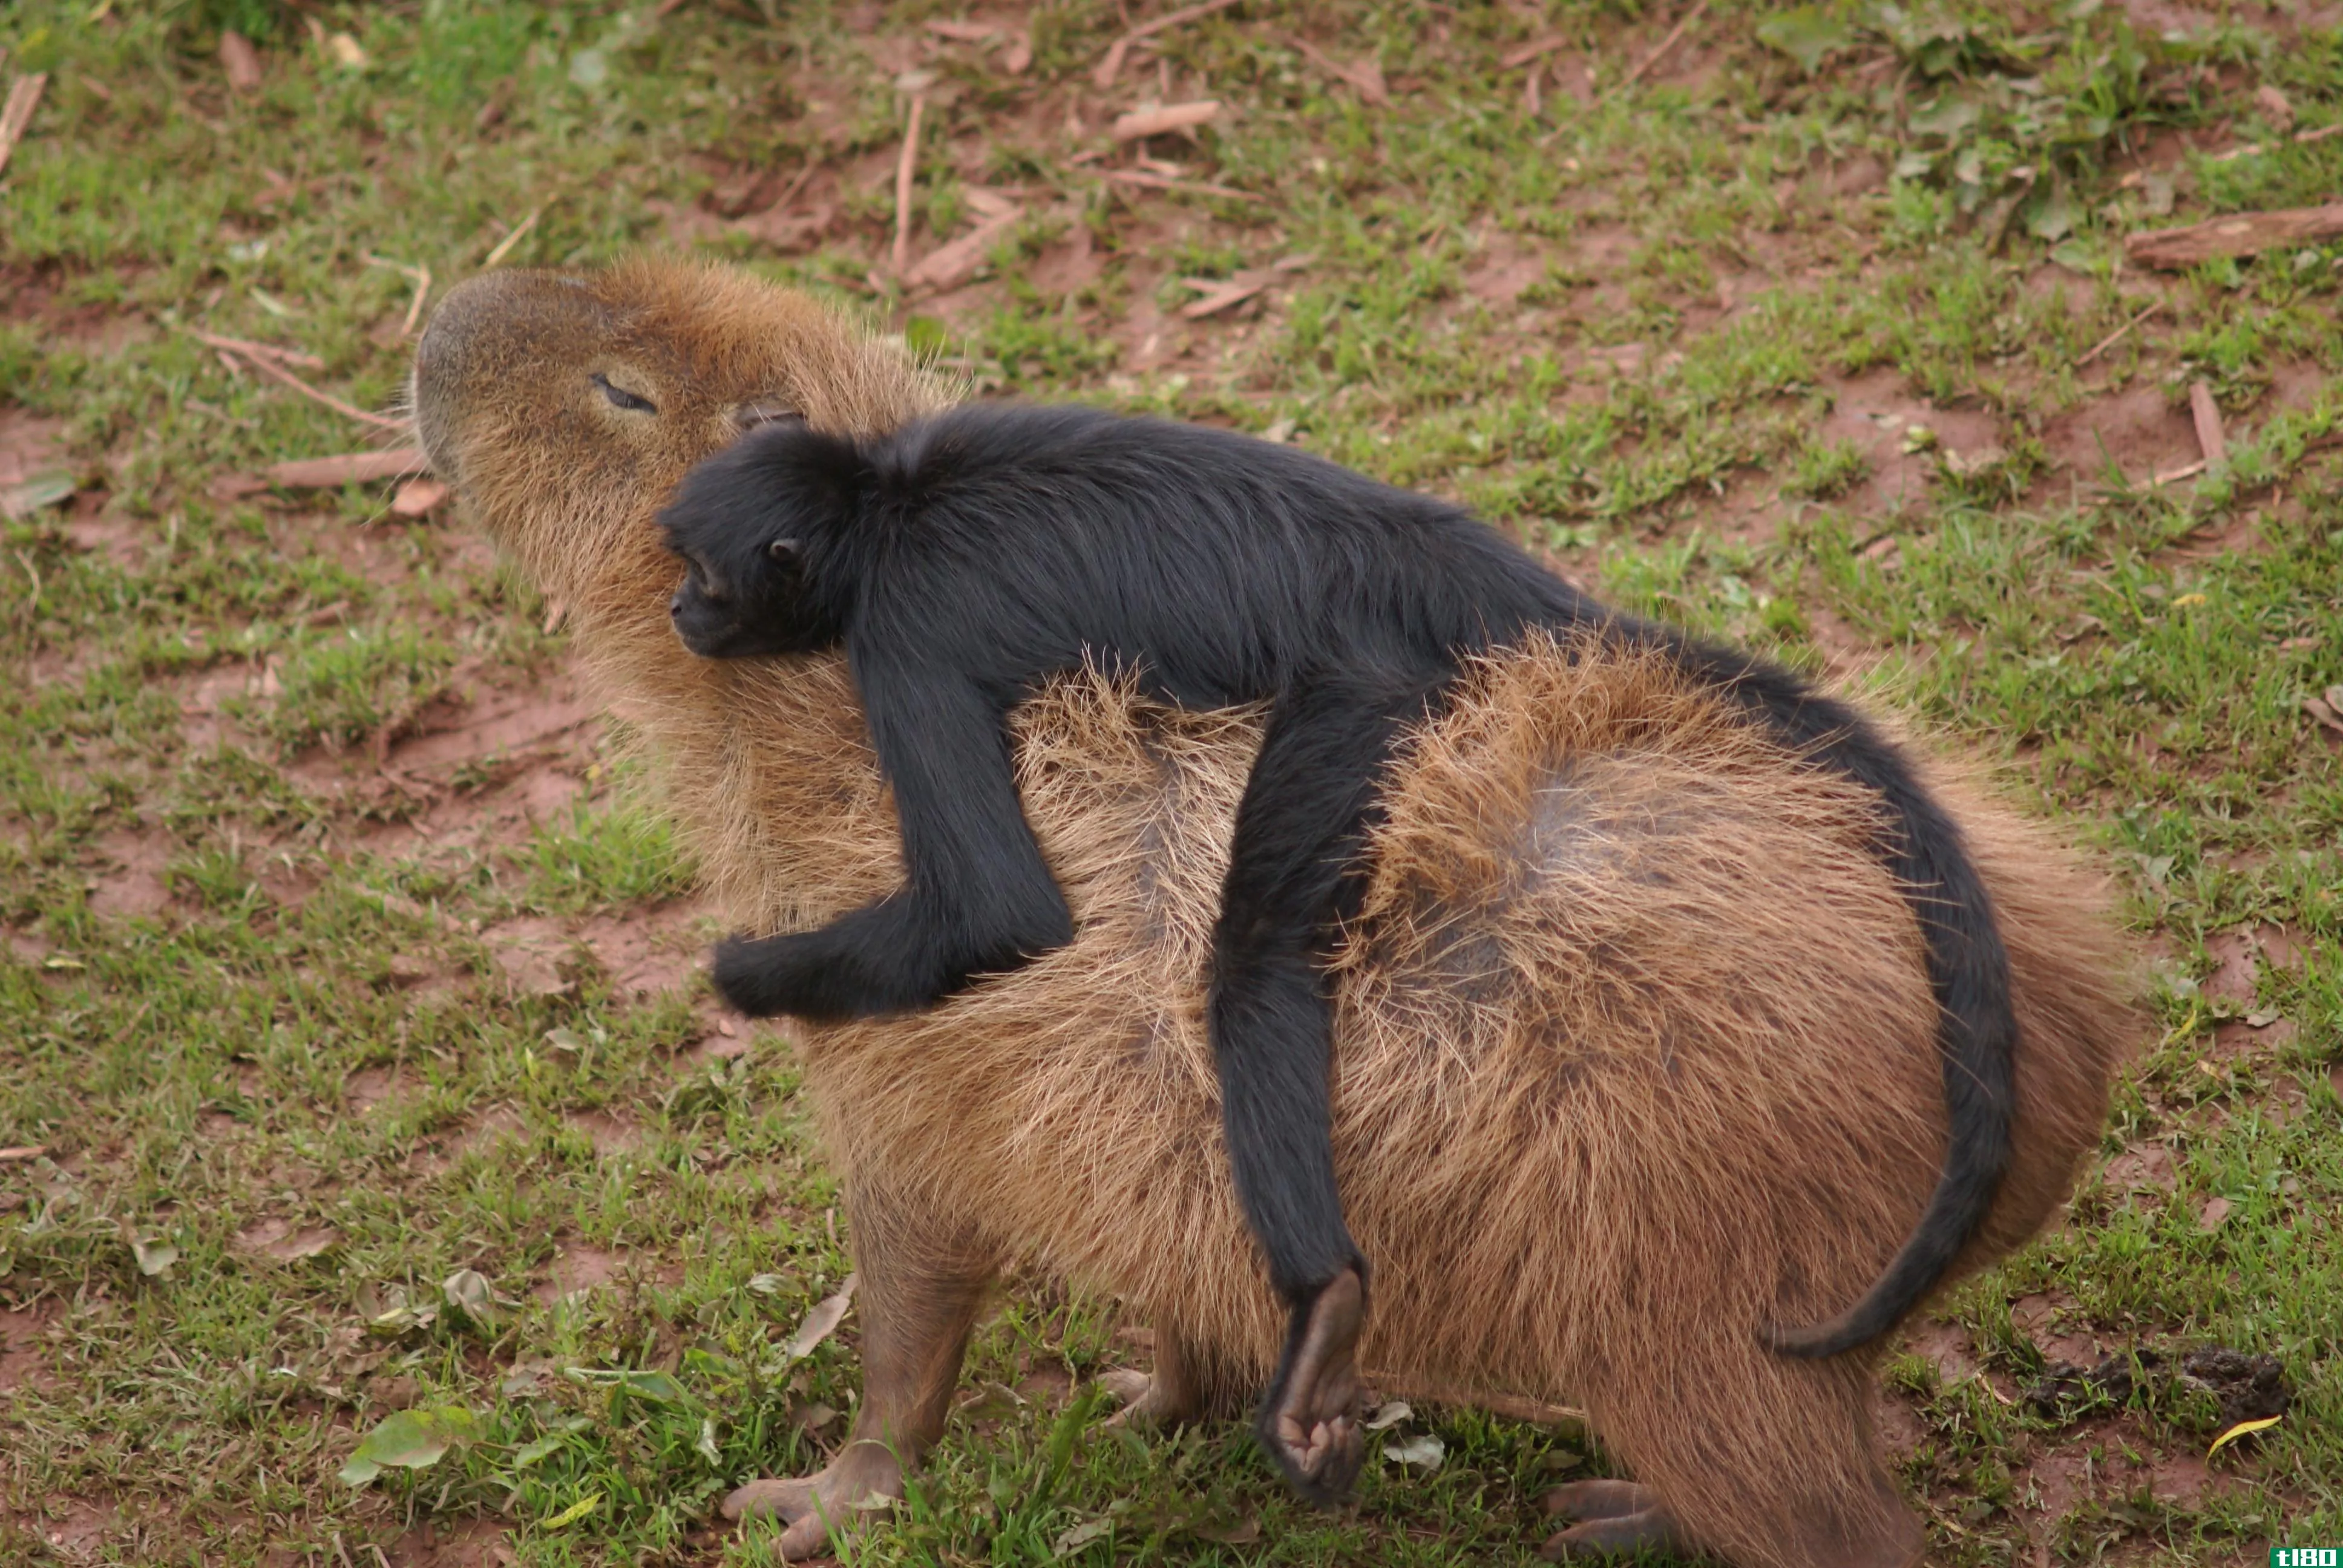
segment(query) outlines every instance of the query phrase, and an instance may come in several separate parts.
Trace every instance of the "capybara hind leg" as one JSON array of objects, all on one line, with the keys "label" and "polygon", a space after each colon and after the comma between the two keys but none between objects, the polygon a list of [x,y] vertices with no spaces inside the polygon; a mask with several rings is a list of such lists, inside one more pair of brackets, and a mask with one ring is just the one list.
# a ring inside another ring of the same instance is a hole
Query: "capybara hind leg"
[{"label": "capybara hind leg", "polygon": [[[1539,1554],[1549,1562],[1595,1563],[1648,1551],[1684,1553],[1694,1550],[1670,1514],[1655,1505],[1612,1514],[1591,1516],[1547,1539]],[[1625,1491],[1651,1496],[1645,1489],[1629,1486]]]},{"label": "capybara hind leg", "polygon": [[1231,1378],[1229,1369],[1171,1321],[1159,1321],[1154,1327],[1154,1357],[1146,1392],[1113,1417],[1110,1424],[1138,1423],[1171,1427],[1204,1420],[1227,1418],[1241,1413],[1249,1397],[1243,1386]]},{"label": "capybara hind leg", "polygon": [[847,1443],[830,1463],[810,1477],[759,1479],[735,1490],[721,1505],[727,1519],[779,1516],[788,1524],[779,1544],[785,1562],[819,1555],[860,1513],[902,1497],[905,1473],[940,1435],[981,1297],[996,1271],[996,1260],[965,1233],[941,1229],[910,1203],[892,1201],[858,1183],[848,1190],[846,1206],[857,1272],[864,1387]]},{"label": "capybara hind leg", "polygon": [[1658,1495],[1650,1489],[1628,1481],[1603,1479],[1565,1483],[1550,1488],[1541,1499],[1541,1509],[1549,1515],[1561,1514],[1580,1521],[1605,1520],[1649,1511],[1659,1506]]}]

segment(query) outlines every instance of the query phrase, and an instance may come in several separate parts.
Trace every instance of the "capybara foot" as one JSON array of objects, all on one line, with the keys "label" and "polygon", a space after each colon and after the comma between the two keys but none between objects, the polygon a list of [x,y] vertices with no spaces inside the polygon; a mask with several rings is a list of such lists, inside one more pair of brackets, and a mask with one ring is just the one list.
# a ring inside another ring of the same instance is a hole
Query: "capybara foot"
[{"label": "capybara foot", "polygon": [[[1583,1522],[1553,1535],[1541,1546],[1540,1556],[1549,1561],[1565,1563],[1598,1563],[1646,1551],[1685,1553],[1692,1549],[1670,1514],[1655,1505],[1617,1513],[1578,1513]],[[1612,1486],[1650,1496],[1644,1489],[1621,1483],[1580,1483],[1588,1487]],[[1619,1497],[1602,1497],[1579,1505],[1588,1509],[1617,1506]],[[1578,1513],[1577,1507],[1559,1511]]]},{"label": "capybara foot", "polygon": [[728,1521],[779,1516],[788,1526],[778,1542],[782,1561],[796,1562],[821,1554],[834,1540],[850,1532],[860,1513],[884,1508],[904,1494],[903,1473],[893,1454],[878,1442],[853,1442],[827,1467],[809,1477],[758,1479],[737,1489],[725,1498],[720,1510]]},{"label": "capybara foot", "polygon": [[1297,1316],[1280,1378],[1271,1391],[1256,1431],[1274,1461],[1299,1494],[1320,1506],[1332,1507],[1347,1495],[1363,1459],[1364,1437],[1358,1409],[1361,1394],[1355,1350],[1365,1311],[1364,1283],[1355,1268],[1336,1276]]},{"label": "capybara foot", "polygon": [[1657,1494],[1648,1488],[1629,1481],[1600,1479],[1559,1484],[1548,1490],[1541,1499],[1541,1511],[1549,1515],[1564,1515],[1578,1521],[1603,1521],[1651,1511],[1660,1506]]}]

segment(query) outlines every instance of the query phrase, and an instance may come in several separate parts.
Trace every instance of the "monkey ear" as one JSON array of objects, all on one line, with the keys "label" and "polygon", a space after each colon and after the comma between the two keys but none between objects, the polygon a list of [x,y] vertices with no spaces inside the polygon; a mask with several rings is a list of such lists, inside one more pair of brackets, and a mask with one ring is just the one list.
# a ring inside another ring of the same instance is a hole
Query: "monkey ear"
[{"label": "monkey ear", "polygon": [[737,434],[770,424],[804,424],[803,416],[785,403],[769,399],[761,399],[736,406],[729,410],[728,417]]},{"label": "monkey ear", "polygon": [[795,564],[799,558],[799,548],[798,541],[789,538],[776,538],[768,543],[767,553],[769,558],[777,564],[787,566]]}]

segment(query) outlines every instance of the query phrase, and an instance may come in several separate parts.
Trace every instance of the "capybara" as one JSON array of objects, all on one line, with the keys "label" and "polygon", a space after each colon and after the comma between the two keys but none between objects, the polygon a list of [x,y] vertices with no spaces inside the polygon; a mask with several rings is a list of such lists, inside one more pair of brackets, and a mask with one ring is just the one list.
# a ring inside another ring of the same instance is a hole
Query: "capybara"
[{"label": "capybara", "polygon": [[[1363,902],[1336,956],[1332,1145],[1355,1235],[1379,1269],[1363,1360],[1403,1380],[1576,1403],[1634,1481],[1566,1488],[1554,1556],[1664,1543],[1712,1549],[1745,1565],[1897,1564],[1917,1556],[1921,1533],[1888,1480],[1866,1418],[1877,1346],[1820,1362],[1777,1356],[1762,1331],[1824,1317],[1865,1291],[1919,1219],[1947,1145],[1936,1025],[1918,922],[1875,853],[1879,809],[1865,792],[1760,734],[1650,656],[1550,644],[1482,660],[1396,759]],[[845,1181],[867,1381],[847,1447],[815,1477],[752,1483],[726,1509],[782,1513],[786,1554],[810,1555],[856,1503],[890,1494],[940,1432],[982,1291],[1012,1263],[1122,1301],[1158,1327],[1151,1413],[1176,1418],[1261,1386],[1274,1368],[1283,1328],[1228,1177],[1202,992],[1234,810],[1262,730],[1258,711],[1166,709],[1127,683],[1091,674],[1057,682],[1013,717],[1018,791],[1077,927],[1071,944],[917,1015],[801,1029],[796,1038],[826,1153]],[[652,519],[689,465],[778,411],[839,432],[882,431],[950,397],[900,349],[799,295],[725,270],[646,260],[588,275],[492,272],[449,293],[418,347],[414,407],[431,463],[525,576],[567,610],[578,660],[656,759],[677,819],[730,920],[760,930],[806,928],[881,896],[902,876],[891,807],[840,658],[701,661],[674,638],[667,607],[681,576]],[[2053,840],[1940,767],[1929,768],[1998,911],[2019,1026],[2014,1157],[1989,1220],[1959,1261],[1972,1270],[2019,1245],[2051,1216],[2101,1128],[2111,1075],[2142,1027],[2099,888]],[[618,378],[656,410],[618,407],[595,377]]]}]

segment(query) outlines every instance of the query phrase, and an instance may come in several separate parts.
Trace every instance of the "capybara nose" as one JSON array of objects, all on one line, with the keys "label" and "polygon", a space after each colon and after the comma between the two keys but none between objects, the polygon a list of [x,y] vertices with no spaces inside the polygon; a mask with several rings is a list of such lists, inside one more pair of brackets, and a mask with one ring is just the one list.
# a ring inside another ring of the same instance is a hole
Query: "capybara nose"
[{"label": "capybara nose", "polygon": [[678,590],[670,598],[669,608],[671,618],[679,618],[683,608],[683,596],[681,590]]}]

